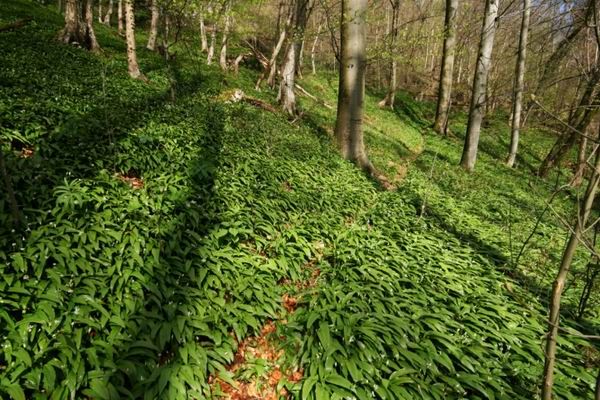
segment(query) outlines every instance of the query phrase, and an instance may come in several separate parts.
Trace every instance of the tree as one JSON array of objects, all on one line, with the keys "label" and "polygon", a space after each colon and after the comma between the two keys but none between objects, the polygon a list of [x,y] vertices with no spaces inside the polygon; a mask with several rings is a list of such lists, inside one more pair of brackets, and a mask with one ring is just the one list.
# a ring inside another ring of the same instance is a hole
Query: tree
[{"label": "tree", "polygon": [[159,9],[157,4],[157,0],[151,0],[151,6],[150,4],[151,14],[151,23],[150,30],[148,38],[147,46],[146,46],[148,50],[154,51],[156,48],[156,44],[158,29],[159,17],[160,17],[159,13]]},{"label": "tree", "polygon": [[298,64],[300,51],[304,37],[306,26],[310,13],[310,0],[296,0],[293,21],[291,28],[292,32],[288,35],[289,41],[282,68],[278,99],[279,103],[286,112],[291,115],[295,115],[296,111],[296,102],[294,89],[296,72],[299,66]]},{"label": "tree", "polygon": [[372,174],[373,168],[367,156],[364,145],[362,126],[365,83],[366,55],[366,15],[368,0],[342,0],[341,5],[340,63],[339,68],[339,88],[335,134],[339,148],[343,157],[354,162],[366,171]]},{"label": "tree", "polygon": [[451,100],[456,43],[456,18],[459,4],[459,0],[446,0],[446,4],[444,30],[444,40],[442,62],[440,73],[438,95],[435,121],[433,127],[435,131],[441,134],[446,133],[448,120],[448,116]]},{"label": "tree", "polygon": [[106,14],[105,14],[103,22],[106,26],[110,26],[113,10],[114,5],[114,1],[113,0],[109,0],[109,3]]},{"label": "tree", "polygon": [[486,97],[488,80],[488,76],[491,64],[491,59],[497,22],[498,9],[500,0],[486,0],[485,6],[484,17],[474,79],[465,142],[460,163],[466,170],[472,171],[475,165],[477,154],[481,125],[483,119],[486,102]]},{"label": "tree", "polygon": [[85,15],[84,20],[84,33],[85,47],[91,51],[95,52],[101,50],[97,40],[93,26],[93,0],[86,0],[84,12]]},{"label": "tree", "polygon": [[135,20],[133,0],[124,0],[126,25],[125,27],[126,33],[127,54],[128,68],[129,76],[135,79],[139,79],[143,77],[140,71],[137,60],[135,34]]},{"label": "tree", "polygon": [[564,251],[558,273],[553,283],[549,312],[548,327],[548,333],[546,341],[544,373],[542,391],[542,400],[552,400],[553,377],[556,360],[557,339],[559,327],[561,298],[565,285],[566,280],[579,242],[583,240],[583,237],[586,230],[586,225],[591,213],[600,179],[600,151],[597,149],[595,165],[584,196],[579,205],[578,215],[575,224]]},{"label": "tree", "polygon": [[523,97],[525,72],[529,25],[530,16],[531,0],[523,0],[523,12],[520,35],[519,42],[519,47],[517,59],[513,93],[512,115],[511,128],[511,140],[509,150],[509,155],[507,161],[507,166],[513,167],[516,159],[518,147],[521,122],[521,117]]},{"label": "tree", "polygon": [[389,56],[391,60],[389,75],[389,85],[387,94],[379,104],[380,107],[388,107],[393,108],[395,100],[395,96],[397,88],[397,74],[396,47],[396,43],[398,35],[399,14],[400,8],[400,0],[390,0],[392,11],[392,16],[389,41]]},{"label": "tree", "polygon": [[219,60],[219,64],[222,70],[227,70],[228,67],[227,62],[227,48],[231,26],[232,20],[231,12],[232,0],[227,0],[225,7],[225,21],[223,30],[221,47]]},{"label": "tree", "polygon": [[124,11],[123,13],[124,7],[123,0],[118,0],[118,4],[117,8],[118,8],[117,12],[118,26],[118,33],[119,35],[123,35],[124,27]]},{"label": "tree", "polygon": [[64,15],[65,25],[59,35],[59,40],[66,44],[75,43],[84,43],[83,33],[80,24],[81,24],[79,12],[79,6],[77,0],[65,0],[65,10]]}]

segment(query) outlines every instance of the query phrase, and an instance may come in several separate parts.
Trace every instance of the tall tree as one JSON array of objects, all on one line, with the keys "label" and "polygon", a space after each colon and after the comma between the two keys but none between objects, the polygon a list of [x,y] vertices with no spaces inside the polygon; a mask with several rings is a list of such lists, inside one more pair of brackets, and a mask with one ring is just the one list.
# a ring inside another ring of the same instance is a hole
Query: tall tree
[{"label": "tall tree", "polygon": [[447,129],[448,116],[451,100],[456,44],[456,39],[457,13],[459,4],[459,0],[446,0],[444,31],[444,39],[442,61],[440,73],[436,115],[433,127],[435,131],[441,134],[445,134]]},{"label": "tall tree", "polygon": [[466,136],[461,160],[460,164],[468,171],[473,171],[476,160],[481,127],[485,109],[488,79],[491,62],[495,33],[497,25],[497,19],[500,0],[486,0],[484,15],[484,19],[476,64],[476,69],[473,84]]},{"label": "tall tree", "polygon": [[575,224],[564,251],[558,273],[553,283],[550,305],[548,324],[548,333],[546,341],[544,373],[542,391],[542,400],[551,400],[554,380],[554,368],[556,361],[557,338],[559,329],[561,298],[565,285],[566,280],[577,248],[580,241],[582,241],[586,230],[586,224],[591,213],[600,179],[600,149],[597,149],[595,165],[584,196],[579,205],[578,215]]},{"label": "tall tree", "polygon": [[118,8],[117,12],[118,26],[118,33],[119,35],[123,35],[124,27],[124,11],[123,13],[124,6],[123,1],[125,0],[118,0]]},{"label": "tall tree", "polygon": [[366,54],[366,16],[368,0],[341,0],[341,30],[338,101],[335,133],[339,148],[343,157],[354,162],[363,169],[371,173],[373,172],[373,168],[367,156],[364,144],[362,127],[365,84]]},{"label": "tall tree", "polygon": [[296,72],[298,68],[299,56],[310,11],[310,0],[296,0],[293,21],[291,25],[291,31],[288,35],[289,41],[286,53],[282,67],[278,98],[279,103],[288,114],[292,115],[296,114],[295,81]]},{"label": "tall tree", "polygon": [[389,74],[389,85],[387,93],[383,100],[379,104],[380,107],[389,107],[393,108],[395,100],[395,96],[397,89],[397,71],[396,48],[396,43],[398,35],[398,31],[400,8],[400,0],[390,0],[392,11],[391,25],[389,35],[389,43],[388,47],[390,60],[391,60]]},{"label": "tall tree", "polygon": [[147,46],[146,46],[148,50],[154,51],[156,48],[156,43],[158,31],[159,16],[159,9],[157,4],[157,0],[151,0],[151,6],[150,4],[151,14],[151,23],[150,30],[148,38]]},{"label": "tall tree", "polygon": [[85,4],[84,15],[84,34],[85,46],[91,51],[95,52],[101,50],[97,40],[94,29],[93,24],[93,0],[86,0]]},{"label": "tall tree", "polygon": [[113,0],[109,0],[109,5],[108,3],[107,11],[104,17],[103,23],[108,26],[110,26],[113,10],[114,5],[114,1]]},{"label": "tall tree", "polygon": [[79,10],[79,5],[77,0],[65,0],[65,10],[64,15],[65,25],[59,35],[59,40],[67,44],[75,42],[79,43],[83,43],[83,33],[82,31]]},{"label": "tall tree", "polygon": [[134,0],[124,0],[126,25],[125,29],[126,32],[128,71],[131,78],[138,79],[142,77],[137,60],[135,32]]},{"label": "tall tree", "polygon": [[222,70],[227,70],[228,67],[227,62],[227,49],[232,20],[231,11],[232,4],[232,0],[227,0],[225,7],[225,19],[223,32],[222,37],[220,55],[219,60],[219,64]]},{"label": "tall tree", "polygon": [[526,59],[531,5],[531,0],[523,0],[523,6],[521,27],[515,77],[513,91],[511,131],[511,140],[509,150],[509,155],[507,161],[507,166],[513,167],[516,159],[518,148],[521,120],[526,63]]}]

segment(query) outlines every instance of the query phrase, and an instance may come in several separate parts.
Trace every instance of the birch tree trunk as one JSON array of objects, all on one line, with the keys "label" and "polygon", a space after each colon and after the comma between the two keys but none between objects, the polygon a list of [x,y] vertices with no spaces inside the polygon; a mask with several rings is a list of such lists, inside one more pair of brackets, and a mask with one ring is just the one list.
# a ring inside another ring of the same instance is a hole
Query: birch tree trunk
[{"label": "birch tree trunk", "polygon": [[578,217],[565,249],[563,255],[558,273],[553,284],[550,302],[548,325],[548,333],[546,342],[544,374],[543,376],[542,397],[543,400],[551,400],[554,380],[554,368],[556,361],[557,340],[559,327],[561,298],[565,284],[579,241],[582,240],[586,224],[591,212],[600,179],[600,151],[597,149],[595,165],[584,196],[579,204]]},{"label": "birch tree trunk", "polygon": [[156,43],[158,30],[159,16],[159,9],[157,5],[157,0],[151,0],[151,23],[149,35],[147,45],[147,49],[153,51],[156,49]]},{"label": "birch tree trunk", "polygon": [[135,21],[133,0],[124,0],[126,24],[126,38],[127,50],[128,72],[130,76],[135,79],[141,78],[142,74],[141,74],[137,60],[135,34]]},{"label": "birch tree trunk", "polygon": [[436,115],[433,128],[438,134],[445,134],[447,130],[448,116],[451,100],[456,44],[456,23],[459,0],[446,0],[443,53],[440,75]]},{"label": "birch tree trunk", "polygon": [[103,22],[103,15],[102,0],[99,0],[98,3],[98,22],[101,23]]},{"label": "birch tree trunk", "polygon": [[214,57],[215,48],[216,42],[217,26],[216,22],[212,24],[211,38],[210,45],[208,49],[207,56],[207,65],[211,65]]},{"label": "birch tree trunk", "polygon": [[229,32],[231,27],[231,0],[229,0],[226,7],[225,14],[225,21],[224,28],[222,36],[221,48],[220,53],[219,64],[222,70],[228,70],[227,59],[227,48],[229,36]]},{"label": "birch tree trunk", "polygon": [[96,52],[100,50],[100,47],[97,40],[94,29],[93,24],[93,0],[86,0],[84,12],[85,15],[84,20],[85,23],[84,28],[84,39],[86,48],[92,52]]},{"label": "birch tree trunk", "polygon": [[106,26],[110,26],[111,22],[112,15],[114,6],[114,2],[113,0],[109,0],[109,3],[106,14],[105,14],[103,22]]},{"label": "birch tree trunk", "polygon": [[513,167],[516,159],[518,147],[521,122],[521,118],[523,97],[525,72],[529,25],[530,16],[531,0],[523,0],[523,12],[519,44],[519,49],[516,68],[516,75],[514,83],[513,96],[512,121],[511,128],[511,139],[507,164],[508,167]]},{"label": "birch tree trunk", "polygon": [[335,132],[337,142],[343,157],[354,162],[369,173],[373,173],[373,168],[367,156],[364,145],[362,125],[365,83],[366,53],[366,16],[368,0],[342,0],[340,61],[338,102]]},{"label": "birch tree trunk", "polygon": [[293,11],[289,12],[285,27],[279,34],[279,38],[277,43],[273,50],[271,57],[269,60],[268,69],[261,74],[255,86],[256,90],[260,89],[260,86],[265,77],[268,73],[268,81],[269,87],[273,85],[274,80],[277,69],[277,58],[279,54],[287,36],[287,32],[288,28],[292,21],[293,15]]},{"label": "birch tree trunk", "polygon": [[396,42],[398,34],[400,0],[394,0],[391,2],[392,8],[392,15],[390,31],[389,52],[391,59],[389,82],[388,92],[384,98],[379,104],[380,107],[387,107],[394,108],[395,96],[397,88],[397,63],[395,55],[396,49]]},{"label": "birch tree trunk", "polygon": [[279,88],[278,99],[279,103],[288,114],[292,116],[296,114],[296,101],[294,89],[295,85],[295,76],[298,65],[300,53],[309,12],[308,8],[309,0],[296,0],[294,15],[294,22],[291,27],[291,31],[289,37],[289,42],[282,68],[282,75]]},{"label": "birch tree trunk", "polygon": [[496,28],[499,5],[499,0],[486,0],[484,21],[482,29],[476,68],[475,73],[466,136],[460,165],[468,171],[473,171],[476,160],[481,127],[485,109],[488,78]]},{"label": "birch tree trunk", "polygon": [[66,0],[65,3],[65,16],[64,14],[65,25],[59,34],[59,40],[65,44],[76,43],[83,43],[83,35],[78,7],[77,0]]},{"label": "birch tree trunk", "polygon": [[118,33],[119,35],[123,35],[124,29],[124,14],[123,9],[124,7],[123,0],[118,0],[118,8],[117,12],[118,26]]}]

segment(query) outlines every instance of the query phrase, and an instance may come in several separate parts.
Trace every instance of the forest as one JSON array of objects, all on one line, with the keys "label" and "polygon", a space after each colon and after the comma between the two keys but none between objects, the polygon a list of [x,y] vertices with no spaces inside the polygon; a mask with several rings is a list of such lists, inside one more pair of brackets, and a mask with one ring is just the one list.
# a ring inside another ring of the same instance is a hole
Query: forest
[{"label": "forest", "polygon": [[600,0],[0,0],[0,400],[172,399],[291,400],[600,399],[600,198],[596,198],[600,183]]}]

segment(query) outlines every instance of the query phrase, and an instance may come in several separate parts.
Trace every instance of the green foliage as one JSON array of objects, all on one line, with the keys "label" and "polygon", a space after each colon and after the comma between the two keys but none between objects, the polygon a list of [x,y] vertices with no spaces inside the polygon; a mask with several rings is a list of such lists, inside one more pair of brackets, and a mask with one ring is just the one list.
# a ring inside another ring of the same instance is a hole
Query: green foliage
[{"label": "green foliage", "polygon": [[[210,398],[209,376],[222,372],[233,359],[239,340],[258,333],[266,320],[282,318],[281,296],[288,291],[301,298],[300,307],[278,328],[287,351],[286,362],[304,367],[304,381],[288,388],[299,399],[383,398],[388,399],[535,398],[541,372],[544,308],[537,297],[518,287],[507,292],[510,282],[500,270],[507,267],[505,220],[514,220],[513,231],[524,235],[541,200],[532,195],[524,183],[483,156],[481,174],[466,176],[456,169],[457,144],[422,136],[426,111],[403,94],[397,112],[376,109],[376,98],[368,97],[368,143],[377,167],[396,173],[387,163],[423,152],[396,192],[385,192],[338,155],[323,127],[330,126],[332,115],[306,103],[308,115],[297,124],[248,104],[226,104],[217,100],[219,91],[241,86],[246,93],[269,100],[271,94],[253,92],[254,73],[242,70],[235,82],[183,53],[168,69],[157,55],[140,50],[140,66],[151,82],[128,80],[122,41],[106,28],[97,27],[104,54],[99,57],[52,40],[62,21],[56,13],[25,1],[9,0],[0,12],[1,21],[34,14],[34,22],[21,30],[0,34],[0,122],[8,166],[25,219],[24,232],[11,231],[7,201],[0,197],[0,396],[14,399],[121,398]],[[592,375],[583,366],[576,339],[562,339],[556,394],[563,399],[591,396]],[[555,258],[564,234],[547,219],[526,260],[532,266],[535,252],[547,246]],[[333,105],[335,85],[316,79],[306,85]],[[21,157],[14,144],[32,146],[33,157]],[[170,81],[177,76],[177,101],[170,101]],[[492,194],[477,181],[499,183]],[[258,374],[263,368],[258,364],[245,373]],[[515,200],[499,194],[510,190]]]}]

